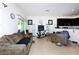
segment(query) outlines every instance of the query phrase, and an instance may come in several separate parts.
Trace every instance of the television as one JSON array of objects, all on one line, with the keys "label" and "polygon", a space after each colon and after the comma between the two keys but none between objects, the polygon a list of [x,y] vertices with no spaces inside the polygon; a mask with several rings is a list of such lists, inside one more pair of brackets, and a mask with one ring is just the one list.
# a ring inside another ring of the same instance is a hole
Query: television
[{"label": "television", "polygon": [[38,31],[44,31],[44,25],[38,25]]}]

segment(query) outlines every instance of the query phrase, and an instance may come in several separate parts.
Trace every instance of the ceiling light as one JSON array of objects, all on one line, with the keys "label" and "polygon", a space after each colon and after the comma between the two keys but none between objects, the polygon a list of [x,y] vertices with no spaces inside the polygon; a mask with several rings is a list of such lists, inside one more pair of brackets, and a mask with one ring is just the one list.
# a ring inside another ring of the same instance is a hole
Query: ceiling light
[{"label": "ceiling light", "polygon": [[48,10],[45,10],[45,12],[49,12],[51,10],[46,9]]},{"label": "ceiling light", "polygon": [[75,11],[75,9],[72,9],[72,11]]}]

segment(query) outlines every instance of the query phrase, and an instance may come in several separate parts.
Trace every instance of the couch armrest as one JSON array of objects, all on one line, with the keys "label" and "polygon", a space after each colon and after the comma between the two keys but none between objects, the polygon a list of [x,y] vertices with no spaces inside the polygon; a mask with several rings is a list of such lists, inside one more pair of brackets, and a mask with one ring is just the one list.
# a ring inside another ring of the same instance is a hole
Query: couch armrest
[{"label": "couch armrest", "polygon": [[21,44],[15,44],[9,45],[11,44],[6,44],[2,46],[0,46],[0,54],[9,55],[18,55],[23,54],[21,55],[28,54],[28,50],[26,46],[27,45]]}]

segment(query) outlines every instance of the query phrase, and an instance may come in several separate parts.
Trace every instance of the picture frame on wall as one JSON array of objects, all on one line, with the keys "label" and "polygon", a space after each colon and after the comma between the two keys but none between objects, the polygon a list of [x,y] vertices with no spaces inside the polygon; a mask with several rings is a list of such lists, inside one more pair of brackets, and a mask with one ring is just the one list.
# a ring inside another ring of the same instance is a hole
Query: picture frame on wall
[{"label": "picture frame on wall", "polygon": [[53,25],[53,20],[48,20],[48,25]]},{"label": "picture frame on wall", "polygon": [[29,19],[31,20],[28,20],[28,25],[32,25],[33,24],[33,20]]}]

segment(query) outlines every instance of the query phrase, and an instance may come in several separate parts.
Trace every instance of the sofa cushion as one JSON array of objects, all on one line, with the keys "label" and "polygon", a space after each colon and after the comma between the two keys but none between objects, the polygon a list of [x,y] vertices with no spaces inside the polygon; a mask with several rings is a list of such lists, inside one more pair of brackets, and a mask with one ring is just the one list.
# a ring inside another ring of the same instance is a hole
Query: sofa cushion
[{"label": "sofa cushion", "polygon": [[24,44],[28,45],[29,41],[30,43],[30,38],[27,38],[25,37],[23,38],[18,42],[15,44]]},{"label": "sofa cushion", "polygon": [[6,39],[5,35],[1,37],[0,40],[0,45],[3,44],[8,43],[10,42]]},{"label": "sofa cushion", "polygon": [[13,39],[15,44],[19,41],[20,41],[22,37],[18,36],[19,35],[14,35]]},{"label": "sofa cushion", "polygon": [[17,43],[20,39],[21,41],[22,35],[21,33],[17,33],[15,34],[9,35],[5,35],[6,40],[11,44],[16,44],[16,41]]},{"label": "sofa cushion", "polygon": [[10,44],[14,44],[13,36],[11,35],[5,35],[6,38]]}]

